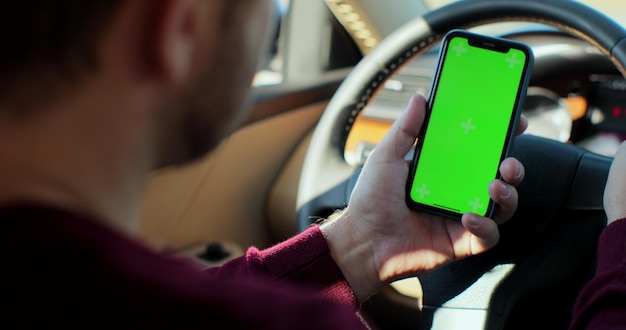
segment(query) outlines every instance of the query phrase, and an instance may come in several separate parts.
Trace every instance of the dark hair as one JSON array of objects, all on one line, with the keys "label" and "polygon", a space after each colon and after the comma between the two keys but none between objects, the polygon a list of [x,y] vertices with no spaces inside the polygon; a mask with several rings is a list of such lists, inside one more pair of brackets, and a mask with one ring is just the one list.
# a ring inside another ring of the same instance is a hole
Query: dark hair
[{"label": "dark hair", "polygon": [[104,29],[118,6],[119,0],[17,0],[15,1],[0,1],[0,57],[0,100],[5,99],[12,89],[31,78],[50,73],[71,77],[86,69],[97,66],[96,47]]}]

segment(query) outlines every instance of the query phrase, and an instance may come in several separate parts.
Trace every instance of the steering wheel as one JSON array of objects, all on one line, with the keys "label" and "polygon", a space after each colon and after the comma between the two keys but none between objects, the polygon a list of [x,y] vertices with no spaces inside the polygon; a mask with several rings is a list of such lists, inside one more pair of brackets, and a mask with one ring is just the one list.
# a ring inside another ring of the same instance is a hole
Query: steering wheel
[{"label": "steering wheel", "polygon": [[[488,329],[513,328],[566,328],[577,293],[593,272],[597,239],[605,224],[602,197],[611,159],[568,144],[529,135],[523,135],[516,138],[512,154],[526,166],[526,179],[519,187],[519,207],[512,220],[501,226],[501,239],[498,245],[486,253],[449,264],[419,279],[424,293],[422,326],[431,326],[438,312],[469,309],[482,311],[485,315],[484,327]],[[316,127],[305,158],[298,189],[298,218],[300,231],[311,225],[313,216],[325,216],[329,211],[345,207],[360,170],[345,163],[343,151],[347,136],[356,118],[388,78],[407,62],[421,55],[438,42],[447,31],[457,28],[464,29],[493,22],[516,21],[537,22],[556,27],[590,42],[610,58],[623,75],[626,71],[626,32],[623,27],[601,13],[580,3],[567,0],[467,0],[453,3],[411,21],[389,36],[357,65],[336,92]],[[504,264],[513,265],[501,275],[483,306],[446,306],[450,300],[468,291],[477,280]]]}]

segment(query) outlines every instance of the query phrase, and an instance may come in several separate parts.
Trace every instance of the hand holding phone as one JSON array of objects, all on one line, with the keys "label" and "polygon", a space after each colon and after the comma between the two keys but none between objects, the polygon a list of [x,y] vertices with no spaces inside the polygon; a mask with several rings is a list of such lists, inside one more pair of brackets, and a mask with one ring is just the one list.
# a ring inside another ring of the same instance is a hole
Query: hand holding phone
[{"label": "hand holding phone", "polygon": [[529,47],[517,42],[454,29],[444,37],[437,68],[431,89],[425,123],[418,137],[411,169],[407,182],[406,203],[411,208],[459,220],[464,213],[472,212],[482,216],[493,217],[495,203],[490,199],[487,188],[492,179],[499,178],[498,167],[510,150],[517,128],[533,62],[533,54]]}]

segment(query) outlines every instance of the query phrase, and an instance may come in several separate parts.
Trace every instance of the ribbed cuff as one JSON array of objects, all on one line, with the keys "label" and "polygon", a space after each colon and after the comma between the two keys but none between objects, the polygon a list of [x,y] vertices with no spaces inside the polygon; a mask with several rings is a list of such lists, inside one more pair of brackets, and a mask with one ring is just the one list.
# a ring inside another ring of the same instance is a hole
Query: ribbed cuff
[{"label": "ribbed cuff", "polygon": [[249,250],[247,256],[254,259],[264,268],[268,275],[275,279],[284,280],[319,291],[320,295],[349,306],[358,309],[359,304],[343,274],[332,257],[326,240],[318,226],[312,226],[311,228],[284,242],[265,250]]}]

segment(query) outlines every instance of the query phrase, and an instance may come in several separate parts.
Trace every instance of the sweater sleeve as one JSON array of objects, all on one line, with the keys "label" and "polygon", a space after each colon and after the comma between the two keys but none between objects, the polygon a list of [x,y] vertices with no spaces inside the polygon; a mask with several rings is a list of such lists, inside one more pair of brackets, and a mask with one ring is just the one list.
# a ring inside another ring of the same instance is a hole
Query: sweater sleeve
[{"label": "sweater sleeve", "polygon": [[614,222],[605,228],[600,237],[598,247],[598,261],[595,275],[586,285],[579,296],[575,307],[574,314],[570,329],[611,329],[624,328],[626,324],[626,218]]},{"label": "sweater sleeve", "polygon": [[251,278],[261,276],[315,290],[320,296],[331,299],[339,303],[350,306],[355,309],[359,309],[359,303],[338,266],[332,257],[326,241],[318,226],[313,227],[286,241],[264,250],[260,250],[254,247],[249,248],[245,256],[233,260],[220,267],[210,268],[205,271],[216,278],[243,277]]}]

